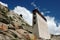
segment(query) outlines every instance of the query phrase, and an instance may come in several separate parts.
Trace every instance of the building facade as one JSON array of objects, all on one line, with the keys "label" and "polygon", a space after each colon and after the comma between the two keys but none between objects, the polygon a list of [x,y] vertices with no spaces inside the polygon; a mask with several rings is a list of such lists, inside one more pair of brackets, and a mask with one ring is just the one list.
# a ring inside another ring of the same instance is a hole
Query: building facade
[{"label": "building facade", "polygon": [[33,29],[32,29],[34,34],[38,37],[45,39],[50,39],[50,35],[48,31],[47,21],[45,17],[36,9],[34,10],[33,11]]}]

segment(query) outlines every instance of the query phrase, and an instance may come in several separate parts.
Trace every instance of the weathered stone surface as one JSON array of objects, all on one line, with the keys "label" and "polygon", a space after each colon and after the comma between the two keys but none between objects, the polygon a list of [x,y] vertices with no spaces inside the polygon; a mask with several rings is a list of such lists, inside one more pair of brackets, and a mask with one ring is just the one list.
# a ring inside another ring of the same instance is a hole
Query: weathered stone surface
[{"label": "weathered stone surface", "polygon": [[7,31],[8,30],[8,26],[5,24],[0,22],[0,30]]},{"label": "weathered stone surface", "polygon": [[30,32],[32,32],[32,31],[31,27],[32,28],[28,23],[27,25],[26,21],[24,21],[23,17],[20,17],[22,16],[15,13],[14,12],[9,10],[7,7],[3,6],[0,4],[0,40],[37,40],[34,34]]}]

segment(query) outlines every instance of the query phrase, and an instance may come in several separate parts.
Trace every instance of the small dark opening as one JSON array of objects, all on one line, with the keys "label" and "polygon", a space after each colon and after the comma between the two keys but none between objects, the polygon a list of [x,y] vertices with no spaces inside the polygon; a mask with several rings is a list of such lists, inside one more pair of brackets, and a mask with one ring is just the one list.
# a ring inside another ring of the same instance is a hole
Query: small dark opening
[{"label": "small dark opening", "polygon": [[36,21],[34,21],[33,24],[36,24]]},{"label": "small dark opening", "polygon": [[22,14],[20,14],[20,17],[22,17]]},{"label": "small dark opening", "polygon": [[33,17],[34,21],[36,18],[37,17]]},{"label": "small dark opening", "polygon": [[33,15],[36,15],[36,13],[33,13]]}]

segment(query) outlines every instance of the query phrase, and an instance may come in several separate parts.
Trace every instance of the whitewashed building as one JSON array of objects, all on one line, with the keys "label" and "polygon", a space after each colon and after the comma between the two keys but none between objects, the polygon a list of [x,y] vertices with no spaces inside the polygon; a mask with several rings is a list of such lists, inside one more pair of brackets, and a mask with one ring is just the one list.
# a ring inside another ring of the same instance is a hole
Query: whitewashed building
[{"label": "whitewashed building", "polygon": [[33,28],[32,26],[33,30],[32,28],[34,34],[38,37],[44,39],[50,39],[50,35],[48,31],[47,21],[45,17],[36,9],[34,10],[33,11]]}]

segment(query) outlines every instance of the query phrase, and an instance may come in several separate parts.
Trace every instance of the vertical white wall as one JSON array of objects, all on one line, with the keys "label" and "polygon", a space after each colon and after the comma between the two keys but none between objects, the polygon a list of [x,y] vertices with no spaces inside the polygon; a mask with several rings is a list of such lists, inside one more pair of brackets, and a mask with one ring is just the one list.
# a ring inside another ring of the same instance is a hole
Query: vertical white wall
[{"label": "vertical white wall", "polygon": [[47,39],[50,39],[50,34],[48,33],[48,29],[47,22],[37,13],[36,12],[37,17],[38,29],[39,33],[39,37]]}]

